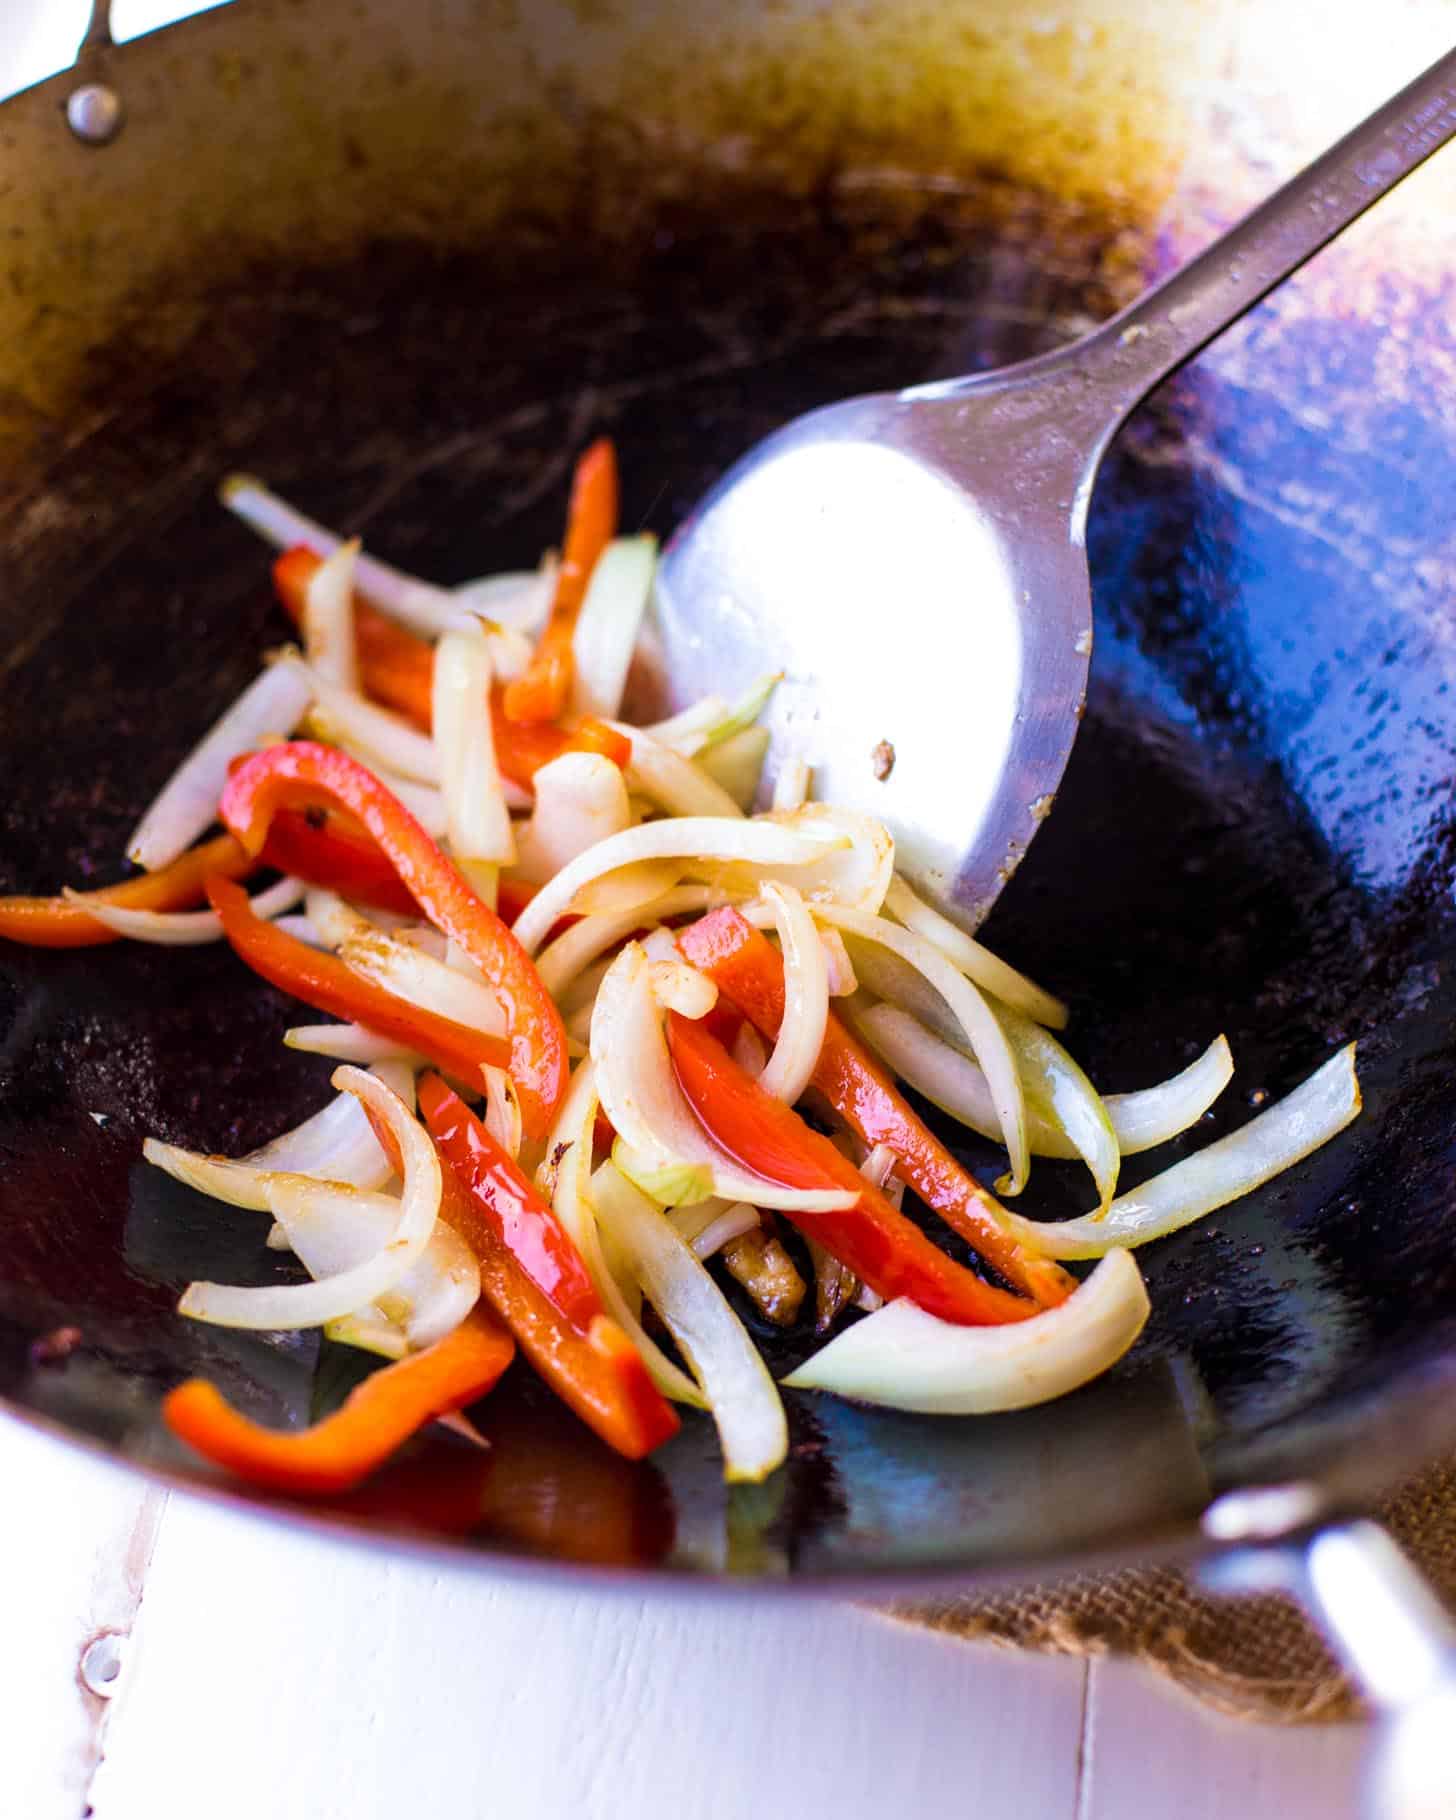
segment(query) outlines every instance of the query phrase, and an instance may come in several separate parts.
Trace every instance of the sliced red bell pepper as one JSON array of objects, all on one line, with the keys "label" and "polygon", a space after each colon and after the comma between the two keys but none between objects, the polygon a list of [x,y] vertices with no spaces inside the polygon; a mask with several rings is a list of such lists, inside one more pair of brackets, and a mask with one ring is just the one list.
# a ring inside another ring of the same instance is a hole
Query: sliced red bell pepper
[{"label": "sliced red bell pepper", "polygon": [[[357,653],[361,684],[367,694],[402,714],[427,733],[432,727],[434,646],[401,627],[356,595],[354,602]],[[523,787],[528,787],[536,769],[567,751],[596,751],[624,769],[630,758],[630,741],[604,723],[587,717],[569,729],[552,724],[517,723],[508,719],[502,707],[503,685],[496,684],[490,697],[496,757],[504,774]],[[282,604],[297,624],[301,624],[307,582],[322,560],[310,549],[300,545],[281,556],[273,567],[275,586]]]},{"label": "sliced red bell pepper", "polygon": [[515,1355],[513,1338],[484,1310],[477,1308],[451,1333],[427,1349],[374,1372],[358,1384],[336,1412],[303,1431],[272,1431],[235,1411],[211,1383],[198,1379],[189,1380],[166,1396],[161,1411],[170,1430],[199,1454],[254,1484],[297,1495],[338,1493],[359,1483],[427,1422],[477,1401],[493,1388]]},{"label": "sliced red bell pepper", "polygon": [[[84,894],[86,899],[122,908],[167,911],[183,910],[202,902],[208,877],[238,878],[254,871],[262,861],[247,853],[231,834],[222,834],[190,850],[168,866],[116,885]],[[32,946],[67,948],[105,944],[122,939],[117,933],[87,914],[84,904],[71,897],[0,896],[0,938]]]},{"label": "sliced red bell pepper", "polygon": [[527,672],[507,686],[504,697],[505,715],[513,722],[549,722],[558,719],[568,705],[574,673],[572,639],[593,568],[614,535],[617,526],[619,489],[615,451],[610,439],[602,438],[591,445],[577,462],[570,497],[566,532],[552,607]]},{"label": "sliced red bell pepper", "polygon": [[220,804],[221,819],[249,851],[261,850],[273,815],[280,809],[331,800],[356,817],[391,862],[400,880],[429,919],[465,952],[504,1003],[510,1034],[510,1068],[527,1134],[538,1139],[548,1132],[568,1078],[566,1039],[562,1018],[528,956],[500,918],[482,901],[412,815],[368,769],[343,752],[311,742],[291,742],[254,754],[230,777]]},{"label": "sliced red bell pepper", "polygon": [[846,1189],[857,1194],[854,1206],[838,1212],[784,1215],[811,1236],[886,1299],[904,1296],[943,1320],[964,1325],[1003,1324],[1027,1319],[1039,1312],[1036,1302],[990,1286],[942,1252],[841,1154],[830,1140],[809,1127],[794,1110],[767,1093],[699,1023],[670,1012],[667,1022],[669,1045],[680,1085],[698,1118],[712,1139],[745,1167],[773,1183],[797,1189]]},{"label": "sliced red bell pepper", "polygon": [[401,883],[391,863],[365,831],[349,826],[345,817],[320,810],[282,810],[274,817],[259,857],[262,864],[339,893],[348,900],[414,918],[421,914],[418,904]]},{"label": "sliced red bell pepper", "polygon": [[485,1219],[524,1271],[567,1321],[585,1337],[595,1319],[606,1313],[582,1257],[554,1211],[466,1103],[435,1074],[425,1072],[418,1081],[420,1111],[440,1151]]},{"label": "sliced red bell pepper", "polygon": [[[998,1203],[954,1158],[907,1103],[883,1070],[831,1012],[813,1083],[864,1144],[888,1146],[901,1164],[900,1173],[917,1195],[1009,1281],[1045,1307],[1057,1305],[1075,1289],[1076,1281],[1054,1261],[1037,1256],[1006,1230]],[[769,1039],[776,1038],[784,1011],[784,969],[778,950],[734,908],[724,906],[679,933],[678,943],[686,958],[715,981],[721,993]]]},{"label": "sliced red bell pepper", "polygon": [[254,913],[246,893],[237,885],[215,877],[208,885],[208,899],[222,920],[225,936],[239,957],[265,980],[306,1003],[347,1021],[356,1021],[426,1057],[454,1077],[468,1082],[481,1079],[482,1066],[507,1066],[511,1051],[505,1039],[477,1031],[407,1002],[353,972],[334,955],[317,951]]},{"label": "sliced red bell pepper", "polygon": [[681,1425],[675,1411],[654,1385],[639,1354],[619,1325],[604,1314],[596,1316],[583,1336],[532,1280],[498,1234],[496,1213],[487,1212],[442,1149],[443,1190],[440,1214],[474,1252],[480,1268],[483,1294],[541,1378],[602,1439],[626,1458],[640,1459],[676,1432]]}]

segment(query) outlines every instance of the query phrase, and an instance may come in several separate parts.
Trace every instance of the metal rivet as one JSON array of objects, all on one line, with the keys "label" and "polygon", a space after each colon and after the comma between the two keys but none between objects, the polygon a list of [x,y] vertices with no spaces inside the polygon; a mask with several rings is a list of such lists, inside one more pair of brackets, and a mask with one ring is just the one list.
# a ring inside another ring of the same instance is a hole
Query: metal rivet
[{"label": "metal rivet", "polygon": [[116,1633],[103,1632],[91,1641],[83,1653],[80,1664],[80,1674],[83,1683],[90,1692],[103,1699],[114,1696],[122,1667],[124,1638]]},{"label": "metal rivet", "polygon": [[87,83],[73,90],[66,100],[65,111],[67,122],[75,136],[87,144],[102,145],[114,139],[123,124],[124,112],[121,100],[116,91],[103,83]]}]

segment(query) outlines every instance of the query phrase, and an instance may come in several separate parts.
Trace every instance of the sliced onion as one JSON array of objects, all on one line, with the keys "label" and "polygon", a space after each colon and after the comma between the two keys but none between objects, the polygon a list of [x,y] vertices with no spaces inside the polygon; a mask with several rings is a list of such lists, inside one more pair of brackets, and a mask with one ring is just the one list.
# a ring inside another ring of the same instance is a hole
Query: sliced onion
[{"label": "sliced onion", "polygon": [[274,926],[306,945],[325,952],[331,947],[306,914],[292,914],[274,918]]},{"label": "sliced onion", "polygon": [[[547,619],[554,596],[559,564],[554,553],[548,552],[535,571],[499,572],[464,583],[451,591],[457,610],[467,612],[516,633],[531,634],[537,632]],[[497,658],[497,669],[504,674]]]},{"label": "sliced onion", "polygon": [[[133,909],[107,904],[68,889],[62,894],[68,899],[83,903],[88,915],[129,939],[167,946],[199,945],[223,939],[222,923],[214,911],[164,912]],[[301,881],[286,876],[251,899],[252,914],[267,921],[295,907],[304,898],[306,886]]]},{"label": "sliced onion", "polygon": [[603,954],[640,928],[676,916],[706,909],[713,894],[703,885],[680,886],[624,910],[587,916],[561,933],[540,954],[536,968],[549,994],[560,1001],[570,986]]},{"label": "sliced onion", "polygon": [[1121,1159],[1117,1138],[1106,1108],[1089,1079],[1056,1038],[1036,1022],[1003,1004],[994,1011],[1011,1047],[1023,1087],[1028,1117],[1034,1112],[1042,1122],[1061,1132],[1087,1165],[1098,1191],[1098,1213],[1106,1210],[1115,1194]]},{"label": "sliced onion", "polygon": [[628,1180],[657,1204],[669,1208],[694,1207],[711,1202],[720,1209],[723,1201],[714,1191],[711,1171],[700,1163],[685,1163],[662,1166],[653,1159],[640,1154],[618,1137],[614,1143],[612,1157],[617,1167]]},{"label": "sliced onion", "polygon": [[518,875],[530,883],[544,883],[594,845],[631,827],[632,815],[626,786],[619,768],[603,755],[583,753],[566,753],[539,768],[534,777],[535,804],[530,821],[519,830]]},{"label": "sliced onion", "polygon": [[661,1011],[653,995],[649,962],[639,943],[629,943],[613,963],[597,992],[590,1047],[601,1102],[618,1135],[654,1169],[701,1165],[708,1170],[714,1192],[725,1199],[805,1213],[836,1211],[853,1205],[854,1195],[839,1191],[790,1190],[745,1171],[710,1139],[681,1092],[667,1047]]},{"label": "sliced onion", "polygon": [[831,999],[852,997],[859,989],[859,983],[843,937],[837,929],[823,928],[819,930],[819,938],[824,951],[828,982],[828,991]]},{"label": "sliced onion", "polygon": [[322,732],[367,755],[369,762],[411,781],[438,786],[440,782],[439,758],[432,740],[398,714],[330,681],[297,657],[282,659],[274,668],[300,674],[307,682],[315,706],[310,718]]},{"label": "sliced onion", "polygon": [[770,880],[762,893],[772,912],[782,951],[785,995],[783,1015],[775,1044],[758,1083],[770,1095],[792,1106],[802,1097],[813,1075],[824,1042],[829,1006],[827,965],[815,922],[798,891]]},{"label": "sliced onion", "polygon": [[718,1213],[690,1236],[683,1235],[696,1256],[701,1260],[706,1261],[735,1239],[760,1228],[761,1222],[758,1210],[745,1203],[739,1202]]},{"label": "sliced onion", "polygon": [[483,1069],[485,1080],[485,1123],[490,1133],[513,1160],[519,1156],[523,1133],[522,1117],[517,1094],[507,1070],[487,1064]]},{"label": "sliced onion", "polygon": [[412,1068],[420,1069],[429,1065],[425,1058],[390,1038],[382,1036],[358,1023],[340,1022],[289,1028],[284,1034],[283,1043],[290,1048],[364,1066],[389,1059],[407,1062]]},{"label": "sliced onion", "polygon": [[745,1018],[735,1033],[731,1052],[735,1062],[756,1080],[760,1079],[767,1065],[768,1053],[763,1040],[756,1029]]},{"label": "sliced onion", "polygon": [[767,728],[751,726],[696,755],[699,769],[721,786],[746,814],[750,810],[758,794],[764,764],[771,741]]},{"label": "sliced onion", "polygon": [[[361,554],[357,561],[355,583],[361,595],[382,612],[428,637],[438,637],[460,609],[451,592],[416,579],[385,563]],[[302,544],[324,558],[338,549],[342,539],[271,492],[262,482],[249,475],[235,474],[225,478],[218,491],[223,504],[275,547],[284,549]]]},{"label": "sliced onion", "polygon": [[1029,1168],[1025,1101],[1016,1061],[1004,1032],[980,992],[935,945],[880,918],[834,905],[814,905],[816,917],[872,945],[885,948],[921,975],[927,985],[944,998],[985,1074],[995,1105],[1001,1140],[1007,1147],[1011,1168],[1007,1192],[1016,1193],[1024,1186]]},{"label": "sliced onion", "polygon": [[[664,1009],[674,1011],[693,1021],[706,1017],[717,1003],[718,991],[715,981],[680,958],[652,959],[651,981],[654,997]],[[671,931],[660,930],[656,933],[675,946]]]},{"label": "sliced onion", "polygon": [[[274,1175],[267,1186],[268,1206],[285,1233],[289,1246],[315,1279],[322,1281],[363,1266],[383,1251],[400,1223],[401,1203],[394,1197],[292,1175]],[[455,1329],[480,1298],[480,1271],[473,1253],[447,1224],[438,1220],[419,1258],[374,1305],[382,1317],[400,1328],[410,1349],[423,1349]]]},{"label": "sliced onion", "polygon": [[706,1402],[695,1381],[670,1360],[642,1328],[637,1312],[640,1302],[633,1277],[631,1300],[616,1272],[609,1266],[605,1247],[610,1244],[614,1256],[618,1248],[598,1226],[595,1210],[585,1191],[590,1175],[598,1098],[593,1067],[588,1059],[578,1066],[546,1147],[547,1159],[555,1159],[554,1178],[549,1188],[552,1206],[585,1261],[594,1284],[609,1313],[627,1333],[658,1389],[668,1398],[701,1409]]},{"label": "sliced onion", "polygon": [[811,772],[807,763],[800,757],[790,757],[784,761],[774,782],[771,806],[774,813],[789,813],[802,808],[810,796]]},{"label": "sliced onion", "polygon": [[331,948],[337,948],[346,940],[375,933],[378,926],[333,891],[322,886],[310,886],[306,892],[306,906],[309,919],[323,941]]},{"label": "sliced onion", "polygon": [[508,1019],[502,1001],[491,988],[435,959],[407,938],[382,931],[351,935],[339,948],[339,958],[353,972],[414,1005],[484,1034],[507,1036]]},{"label": "sliced onion", "polygon": [[309,705],[312,690],[305,676],[287,662],[269,665],[236,699],[185,758],[141,818],[126,844],[128,858],[150,871],[173,863],[217,818],[217,809],[232,760],[253,750],[261,738],[291,734]]},{"label": "sliced onion", "polygon": [[631,740],[632,751],[627,778],[633,791],[676,816],[706,816],[740,818],[743,812],[733,797],[694,762],[642,730],[614,721],[613,728]]},{"label": "sliced onion", "polygon": [[1242,1127],[1117,1198],[1105,1215],[1043,1224],[1009,1215],[1015,1235],[1050,1257],[1061,1259],[1091,1258],[1158,1239],[1249,1193],[1325,1144],[1358,1115],[1361,1103],[1353,1042],[1337,1053],[1298,1088]]},{"label": "sliced onion", "polygon": [[810,903],[839,903],[871,914],[879,910],[893,873],[894,844],[886,826],[874,818],[825,804],[808,803],[795,811],[758,816],[751,825],[820,837],[825,845],[811,863],[762,860],[745,863],[705,850],[701,873],[731,896],[752,896],[769,877],[795,886]]},{"label": "sliced onion", "polygon": [[591,1177],[590,1196],[599,1216],[628,1255],[648,1298],[688,1360],[707,1397],[719,1434],[728,1481],[760,1482],[784,1462],[788,1445],[787,1424],[780,1396],[755,1345],[708,1272],[655,1205],[628,1182],[611,1163],[606,1163]]},{"label": "sliced onion", "polygon": [[[193,1152],[148,1137],[142,1149],[146,1160],[201,1193],[239,1207],[267,1211],[265,1179],[275,1173],[294,1173],[369,1189],[382,1188],[394,1172],[357,1097],[342,1092],[321,1111],[239,1160]],[[380,1061],[371,1072],[412,1110],[414,1103],[413,1069],[397,1061]]]},{"label": "sliced onion", "polygon": [[779,670],[756,678],[734,702],[729,703],[719,696],[711,694],[669,719],[644,729],[661,743],[669,745],[687,757],[694,757],[724,743],[753,726],[784,675]]},{"label": "sliced onion", "polygon": [[396,1361],[406,1356],[411,1348],[402,1330],[388,1320],[371,1304],[368,1309],[324,1324],[325,1338]]},{"label": "sliced onion", "polygon": [[450,848],[457,861],[509,865],[515,860],[515,843],[495,751],[489,700],[492,678],[491,656],[479,623],[472,621],[447,631],[436,646],[432,688],[432,735],[445,807]]},{"label": "sliced onion", "polygon": [[657,539],[649,533],[612,540],[594,565],[572,637],[574,679],[570,704],[571,713],[609,719],[619,713],[629,668],[652,587],[657,555]]},{"label": "sliced onion", "polygon": [[837,1336],[783,1382],[791,1388],[827,1390],[865,1402],[930,1414],[971,1415],[1025,1408],[1065,1395],[1109,1369],[1135,1342],[1151,1310],[1137,1263],[1126,1253],[1114,1253],[1063,1303],[1024,1322],[992,1327],[966,1327],[943,1322],[905,1299],[897,1299]]},{"label": "sliced onion", "polygon": [[573,898],[569,913],[578,916],[614,915],[632,909],[637,909],[675,888],[688,863],[676,859],[638,861],[619,868],[586,884]]},{"label": "sliced onion", "polygon": [[358,538],[341,544],[311,575],[305,587],[302,620],[305,654],[315,674],[342,688],[356,692],[360,689],[353,607],[355,568],[360,549]]},{"label": "sliced onion", "polygon": [[782,866],[809,868],[828,848],[840,845],[845,838],[842,828],[828,825],[804,830],[777,826],[769,822],[733,821],[723,818],[690,817],[664,820],[635,827],[604,841],[581,855],[542,888],[520,913],[512,932],[530,955],[535,953],[558,918],[568,909],[584,886],[621,868],[647,860],[680,859],[693,862],[693,869],[731,860],[747,867],[757,888],[756,868]]},{"label": "sliced onion", "polygon": [[424,1252],[436,1225],[442,1188],[439,1159],[435,1147],[406,1104],[372,1075],[344,1065],[332,1077],[335,1087],[351,1093],[388,1128],[398,1148],[404,1173],[397,1221],[378,1250],[364,1262],[323,1282],[254,1288],[194,1281],[177,1304],[180,1314],[213,1324],[250,1329],[283,1329],[323,1325],[389,1295]]},{"label": "sliced onion", "polygon": [[995,956],[943,915],[922,901],[898,875],[891,882],[885,897],[885,909],[908,928],[941,948],[962,972],[1001,1001],[1048,1028],[1062,1029],[1069,1019],[1066,1006]]},{"label": "sliced onion", "polygon": [[[900,1008],[880,1004],[855,1009],[851,1015],[856,1028],[899,1077],[952,1117],[992,1140],[999,1138],[999,1127],[984,1074],[964,1051],[946,1042]],[[1123,1156],[1151,1148],[1195,1124],[1215,1101],[1231,1079],[1232,1061],[1226,1040],[1221,1036],[1187,1069],[1161,1085],[1130,1094],[1104,1096],[1103,1101]],[[1070,1159],[1078,1153],[1063,1131],[1043,1120],[1032,1105],[1028,1105],[1028,1137],[1034,1155]]]}]

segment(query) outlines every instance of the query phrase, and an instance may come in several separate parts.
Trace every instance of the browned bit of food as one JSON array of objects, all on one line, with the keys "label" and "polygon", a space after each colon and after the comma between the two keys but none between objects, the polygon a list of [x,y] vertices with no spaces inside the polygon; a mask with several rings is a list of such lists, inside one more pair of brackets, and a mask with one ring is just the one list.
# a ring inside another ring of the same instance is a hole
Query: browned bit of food
[{"label": "browned bit of food", "polygon": [[885,781],[891,775],[896,759],[896,753],[893,744],[887,740],[880,740],[874,748],[872,755],[872,765],[875,778],[879,781]]},{"label": "browned bit of food", "polygon": [[839,1315],[852,1301],[859,1287],[859,1280],[853,1273],[812,1237],[806,1237],[815,1275],[815,1324],[817,1333],[824,1334],[829,1330]]},{"label": "browned bit of food", "polygon": [[805,1281],[778,1239],[762,1229],[740,1235],[724,1247],[721,1254],[730,1273],[747,1292],[765,1318],[780,1326],[788,1326],[795,1320],[807,1290]]}]

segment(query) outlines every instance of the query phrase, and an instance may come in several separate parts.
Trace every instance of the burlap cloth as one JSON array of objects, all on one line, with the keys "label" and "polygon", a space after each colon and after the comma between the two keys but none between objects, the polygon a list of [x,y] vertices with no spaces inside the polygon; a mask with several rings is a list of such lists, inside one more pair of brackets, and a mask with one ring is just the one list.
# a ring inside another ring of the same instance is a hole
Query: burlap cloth
[{"label": "burlap cloth", "polygon": [[[1130,1568],[1103,1575],[1081,1575],[1005,1593],[894,1607],[889,1616],[1012,1648],[1081,1656],[1114,1652],[1139,1659],[1224,1713],[1282,1724],[1346,1720],[1363,1714],[1362,1700],[1298,1608],[1281,1595],[1218,1599],[1201,1593],[1179,1570]],[[1378,1515],[1443,1598],[1456,1605],[1456,1459],[1424,1471],[1385,1503]]]}]

